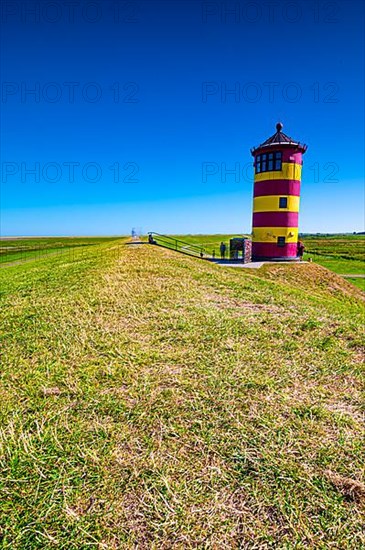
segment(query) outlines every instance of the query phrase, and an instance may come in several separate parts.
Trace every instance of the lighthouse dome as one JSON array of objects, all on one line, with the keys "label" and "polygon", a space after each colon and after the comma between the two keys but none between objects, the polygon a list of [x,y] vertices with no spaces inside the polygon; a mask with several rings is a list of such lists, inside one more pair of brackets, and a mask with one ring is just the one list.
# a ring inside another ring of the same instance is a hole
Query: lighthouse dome
[{"label": "lighthouse dome", "polygon": [[286,147],[289,146],[299,150],[304,153],[307,149],[307,146],[295,140],[283,132],[282,133],[283,125],[280,121],[276,125],[276,132],[265,141],[258,146],[252,149],[251,152],[254,155],[261,149],[273,146],[282,146]]}]

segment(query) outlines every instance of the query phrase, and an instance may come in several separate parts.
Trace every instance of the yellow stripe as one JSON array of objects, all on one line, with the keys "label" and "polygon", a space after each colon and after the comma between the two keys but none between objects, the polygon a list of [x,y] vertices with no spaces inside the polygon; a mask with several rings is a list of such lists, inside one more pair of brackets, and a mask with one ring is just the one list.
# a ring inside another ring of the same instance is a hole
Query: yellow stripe
[{"label": "yellow stripe", "polygon": [[298,227],[283,228],[285,227],[254,227],[252,234],[252,242],[263,242],[272,243],[277,241],[277,237],[282,236],[286,238],[286,243],[294,243],[298,241]]},{"label": "yellow stripe", "polygon": [[[260,212],[299,212],[299,197],[290,195],[278,195],[276,196],[273,195],[269,196],[263,196],[255,197],[253,203],[253,213]],[[281,196],[287,198],[287,208],[279,208],[279,200]]]},{"label": "yellow stripe", "polygon": [[259,173],[254,175],[254,181],[257,182],[267,180],[287,179],[294,180],[301,180],[302,165],[297,164],[293,163],[282,163],[282,171],[270,171]]}]

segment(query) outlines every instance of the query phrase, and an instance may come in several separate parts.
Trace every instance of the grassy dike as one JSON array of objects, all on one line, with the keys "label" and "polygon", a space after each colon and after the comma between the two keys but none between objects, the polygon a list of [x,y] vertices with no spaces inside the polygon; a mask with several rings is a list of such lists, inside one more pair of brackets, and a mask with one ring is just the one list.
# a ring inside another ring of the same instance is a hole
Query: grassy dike
[{"label": "grassy dike", "polygon": [[[357,277],[351,278],[348,275],[365,275],[365,239],[364,235],[348,235],[335,234],[328,236],[324,235],[314,236],[303,236],[302,239],[305,245],[306,251],[304,255],[304,260],[310,260],[338,274],[347,275],[347,281],[351,283],[365,292],[365,279]],[[216,256],[219,257],[219,247],[221,242],[224,242],[229,250],[229,241],[231,236],[226,234],[218,235],[179,235],[175,237],[192,244],[205,247],[208,254],[215,250]],[[237,236],[241,235],[232,235],[232,237]]]},{"label": "grassy dike", "polygon": [[4,549],[235,548],[361,548],[365,546],[364,411],[364,372],[361,360],[364,312],[362,292],[318,265],[267,266],[259,271],[224,268],[148,245],[136,246],[117,241],[89,247],[87,257],[76,250],[73,260],[58,256],[1,269],[2,319],[0,494],[1,544]]}]

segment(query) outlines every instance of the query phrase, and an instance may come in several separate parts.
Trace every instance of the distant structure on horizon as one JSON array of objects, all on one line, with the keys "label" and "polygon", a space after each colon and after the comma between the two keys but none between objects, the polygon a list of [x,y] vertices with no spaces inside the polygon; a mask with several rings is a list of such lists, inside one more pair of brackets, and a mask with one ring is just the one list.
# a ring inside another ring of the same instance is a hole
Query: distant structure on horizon
[{"label": "distant structure on horizon", "polygon": [[277,260],[297,260],[298,224],[302,164],[302,155],[307,151],[307,146],[292,139],[282,132],[283,125],[279,122],[276,126],[276,133],[251,151],[254,158],[254,167],[255,171],[254,182],[252,245],[252,261]]}]

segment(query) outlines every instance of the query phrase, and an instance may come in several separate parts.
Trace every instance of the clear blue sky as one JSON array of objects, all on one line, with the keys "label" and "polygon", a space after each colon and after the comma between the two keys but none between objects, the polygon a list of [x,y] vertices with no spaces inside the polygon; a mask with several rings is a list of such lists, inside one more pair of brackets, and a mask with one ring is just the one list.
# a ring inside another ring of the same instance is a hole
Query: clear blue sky
[{"label": "clear blue sky", "polygon": [[285,133],[309,145],[304,158],[300,228],[304,232],[363,231],[364,221],[364,3],[354,0],[329,2],[295,1],[215,2],[154,0],[131,2],[54,2],[7,2],[3,11],[2,60],[2,235],[124,234],[134,226],[149,231],[176,233],[247,232],[251,231],[252,173],[250,149],[274,133],[276,121],[283,121]]}]

